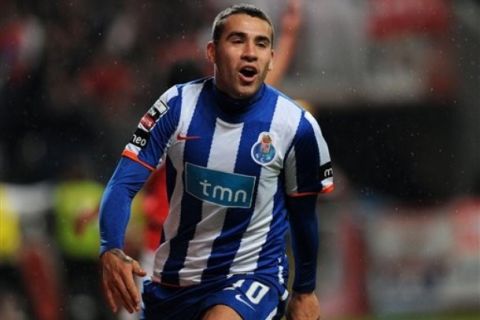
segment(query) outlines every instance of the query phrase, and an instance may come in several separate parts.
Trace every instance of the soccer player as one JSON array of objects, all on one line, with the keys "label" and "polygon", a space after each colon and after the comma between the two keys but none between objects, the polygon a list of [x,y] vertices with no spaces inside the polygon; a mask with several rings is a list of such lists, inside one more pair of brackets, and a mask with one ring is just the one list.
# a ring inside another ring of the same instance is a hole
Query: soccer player
[{"label": "soccer player", "polygon": [[163,229],[162,241],[156,252],[154,271],[151,280],[145,282],[143,292],[143,318],[148,319],[200,319],[207,320],[252,319],[280,319],[284,312],[288,294],[286,284],[288,273],[285,239],[286,229],[291,228],[295,261],[295,276],[287,313],[288,319],[319,319],[319,302],[314,294],[318,238],[315,209],[317,194],[333,189],[331,164],[327,146],[315,119],[286,96],[263,82],[273,64],[273,26],[266,14],[252,5],[235,5],[219,13],[213,22],[212,39],[207,46],[207,57],[214,65],[214,76],[174,86],[161,95],[141,120],[105,190],[100,209],[101,257],[104,289],[110,306],[114,312],[121,306],[132,312],[140,310],[140,295],[132,277],[146,275],[139,264],[122,251],[123,239],[128,220],[131,200],[157,165],[166,165],[170,210]]}]

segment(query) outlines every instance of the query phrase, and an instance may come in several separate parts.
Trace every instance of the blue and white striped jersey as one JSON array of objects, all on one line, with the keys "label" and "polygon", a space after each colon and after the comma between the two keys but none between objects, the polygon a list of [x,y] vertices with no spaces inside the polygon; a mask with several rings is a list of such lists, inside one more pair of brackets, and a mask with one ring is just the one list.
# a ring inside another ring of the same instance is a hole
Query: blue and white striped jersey
[{"label": "blue and white striped jersey", "polygon": [[172,87],[161,96],[141,120],[133,137],[122,154],[152,169],[166,162],[170,211],[164,226],[164,238],[156,252],[154,278],[163,283],[182,286],[196,284],[209,279],[217,279],[235,274],[275,275],[282,283],[286,266],[285,247],[285,236],[288,226],[285,198],[329,191],[333,186],[329,152],[318,125],[312,116],[274,88],[264,85],[255,96],[245,101],[234,100],[215,89],[213,78],[208,78]]}]

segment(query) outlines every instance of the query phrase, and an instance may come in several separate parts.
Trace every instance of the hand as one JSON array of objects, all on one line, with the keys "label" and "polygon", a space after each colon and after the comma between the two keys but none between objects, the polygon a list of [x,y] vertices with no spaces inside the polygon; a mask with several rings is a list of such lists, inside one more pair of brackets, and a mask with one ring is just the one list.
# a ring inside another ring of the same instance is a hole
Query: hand
[{"label": "hand", "polygon": [[301,24],[302,16],[301,18],[302,0],[289,0],[287,4],[287,8],[283,14],[281,20],[281,24],[282,34],[289,34],[296,35]]},{"label": "hand", "polygon": [[119,305],[124,307],[130,313],[140,311],[140,293],[135,283],[133,275],[145,277],[146,273],[141,267],[137,261],[128,256],[121,249],[112,249],[105,252],[101,257],[102,282],[104,294],[111,309],[115,314],[117,312]]},{"label": "hand", "polygon": [[294,292],[288,304],[286,318],[289,320],[320,320],[320,308],[318,300],[314,292],[310,293],[296,293]]}]

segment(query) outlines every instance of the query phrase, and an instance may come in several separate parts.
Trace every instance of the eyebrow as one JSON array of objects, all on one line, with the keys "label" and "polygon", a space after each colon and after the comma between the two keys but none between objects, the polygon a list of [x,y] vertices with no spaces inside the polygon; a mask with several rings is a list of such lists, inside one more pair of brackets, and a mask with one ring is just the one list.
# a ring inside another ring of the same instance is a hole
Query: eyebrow
[{"label": "eyebrow", "polygon": [[[237,31],[232,31],[232,32],[228,34],[226,38],[227,40],[232,38],[233,37],[238,36],[236,37],[246,38],[247,36],[247,34],[243,32]],[[271,42],[271,41],[269,37],[262,35],[259,35],[255,36],[255,41],[257,42],[266,41],[269,45]]]}]

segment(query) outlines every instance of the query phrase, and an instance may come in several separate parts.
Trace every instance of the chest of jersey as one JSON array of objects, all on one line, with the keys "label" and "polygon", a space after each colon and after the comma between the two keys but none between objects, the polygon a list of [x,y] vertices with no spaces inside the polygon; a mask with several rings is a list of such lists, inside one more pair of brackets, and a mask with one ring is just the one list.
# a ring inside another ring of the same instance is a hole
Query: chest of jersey
[{"label": "chest of jersey", "polygon": [[271,131],[270,122],[260,119],[248,122],[230,123],[225,121],[218,117],[210,117],[204,114],[200,117],[202,121],[191,122],[188,127],[181,125],[175,140],[168,153],[172,155],[172,161],[178,172],[183,172],[183,179],[185,191],[198,199],[225,207],[250,208],[254,198],[255,186],[261,178],[265,183],[269,180],[276,181],[281,172],[285,149],[277,139],[275,132]]}]

